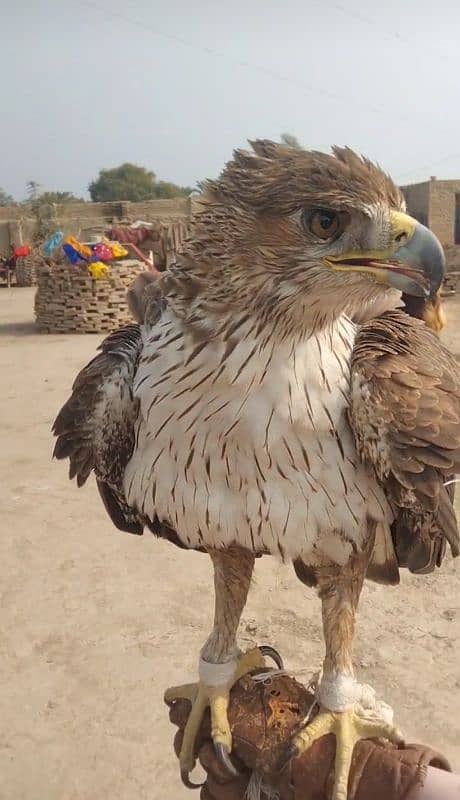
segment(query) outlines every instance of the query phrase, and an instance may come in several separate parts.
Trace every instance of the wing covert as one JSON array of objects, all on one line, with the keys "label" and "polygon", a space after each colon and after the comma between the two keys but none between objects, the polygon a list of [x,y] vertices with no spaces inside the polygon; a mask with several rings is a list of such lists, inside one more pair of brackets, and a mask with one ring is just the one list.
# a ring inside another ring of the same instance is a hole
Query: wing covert
[{"label": "wing covert", "polygon": [[352,356],[350,422],[357,448],[362,459],[373,466],[395,513],[392,532],[399,563],[415,572],[428,572],[441,563],[447,539],[454,556],[459,554],[459,533],[453,505],[453,489],[445,486],[460,470],[460,369],[455,359],[425,324],[399,311],[391,311],[362,325],[358,331]]}]

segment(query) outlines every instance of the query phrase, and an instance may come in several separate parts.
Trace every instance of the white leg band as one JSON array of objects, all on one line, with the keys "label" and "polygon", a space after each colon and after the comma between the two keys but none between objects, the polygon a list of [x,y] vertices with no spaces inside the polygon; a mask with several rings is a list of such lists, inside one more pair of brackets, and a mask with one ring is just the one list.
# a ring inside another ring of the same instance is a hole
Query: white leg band
[{"label": "white leg band", "polygon": [[360,685],[352,676],[341,673],[333,673],[321,676],[317,693],[317,699],[324,707],[331,711],[342,712],[356,706],[363,715],[371,718],[382,719],[389,724],[393,724],[393,709],[386,703],[377,699],[375,690],[367,684]]},{"label": "white leg band", "polygon": [[209,687],[229,686],[233,681],[237,667],[237,662],[236,658],[224,663],[212,663],[204,661],[200,656],[198,672],[201,683]]},{"label": "white leg band", "polygon": [[341,712],[353,707],[361,698],[361,690],[359,685],[352,676],[342,673],[330,673],[332,674],[322,675],[319,683],[317,695],[319,702],[326,708],[331,711]]}]

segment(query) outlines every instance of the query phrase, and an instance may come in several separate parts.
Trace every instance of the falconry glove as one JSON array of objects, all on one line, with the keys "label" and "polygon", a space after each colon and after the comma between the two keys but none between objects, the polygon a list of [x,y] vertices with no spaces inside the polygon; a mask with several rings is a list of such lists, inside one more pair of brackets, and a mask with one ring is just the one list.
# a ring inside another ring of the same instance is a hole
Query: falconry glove
[{"label": "falconry glove", "polygon": [[[197,756],[207,776],[201,789],[200,800],[242,800],[246,797],[258,797],[263,800],[329,800],[334,780],[335,737],[329,734],[316,742],[298,758],[292,759],[280,769],[280,762],[292,736],[308,714],[313,720],[318,710],[314,695],[288,675],[267,671],[262,677],[246,675],[234,686],[230,696],[229,717],[234,743],[232,757],[239,774],[235,777],[229,774],[215,754],[211,740],[209,716],[204,718],[197,747]],[[426,779],[428,765],[450,772],[450,765],[441,754],[424,745],[414,744],[398,747],[384,740],[361,740],[355,747],[350,774],[348,800],[413,800]],[[185,724],[190,710],[190,704],[185,700],[179,700],[170,705],[170,720],[179,728],[175,737],[175,751],[179,753]]]}]

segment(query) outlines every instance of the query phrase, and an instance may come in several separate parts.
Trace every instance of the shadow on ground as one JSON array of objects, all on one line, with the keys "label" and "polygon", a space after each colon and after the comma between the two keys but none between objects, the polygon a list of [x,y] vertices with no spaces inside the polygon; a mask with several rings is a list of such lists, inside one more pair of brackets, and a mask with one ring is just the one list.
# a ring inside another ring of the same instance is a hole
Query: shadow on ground
[{"label": "shadow on ground", "polygon": [[38,330],[34,321],[26,321],[22,322],[14,322],[0,323],[0,336],[25,336],[37,334]]}]

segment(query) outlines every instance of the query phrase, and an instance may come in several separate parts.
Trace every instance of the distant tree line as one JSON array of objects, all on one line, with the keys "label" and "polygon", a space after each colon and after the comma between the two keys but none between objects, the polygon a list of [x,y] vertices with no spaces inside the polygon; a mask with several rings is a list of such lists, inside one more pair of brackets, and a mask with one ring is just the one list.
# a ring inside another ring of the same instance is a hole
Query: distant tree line
[{"label": "distant tree line", "polygon": [[[89,184],[88,189],[91,201],[96,202],[128,201],[141,202],[153,199],[169,199],[189,196],[194,188],[187,186],[181,186],[171,182],[159,180],[154,172],[129,162],[125,162],[118,167],[100,170],[97,178]],[[79,198],[69,191],[41,191],[42,187],[38,182],[31,180],[27,183],[27,198],[24,202],[36,206],[42,204],[84,202],[84,198]],[[292,147],[301,148],[299,141],[293,134],[283,133],[280,137],[281,142]],[[0,206],[7,206],[15,203],[13,197],[0,187]]]},{"label": "distant tree line", "polygon": [[[126,201],[139,202],[154,199],[169,199],[179,197],[187,197],[194,190],[190,187],[183,186],[167,181],[157,180],[155,173],[137,165],[126,162],[118,167],[100,170],[98,177],[90,183],[88,189],[92,202]],[[26,185],[27,198],[22,203],[36,206],[41,204],[84,202],[84,198],[77,197],[71,191],[43,191],[41,186],[37,181],[31,180]],[[15,199],[0,186],[0,207],[16,204]]]},{"label": "distant tree line", "polygon": [[120,200],[139,202],[154,199],[168,199],[178,197],[186,197],[192,192],[192,188],[179,186],[171,182],[157,180],[155,173],[137,165],[126,162],[118,167],[111,169],[104,169],[100,171],[97,179],[89,184],[88,190],[92,201],[101,202]]},{"label": "distant tree line", "polygon": [[0,207],[3,207],[8,206],[14,204],[14,200],[13,197],[0,187]]}]

